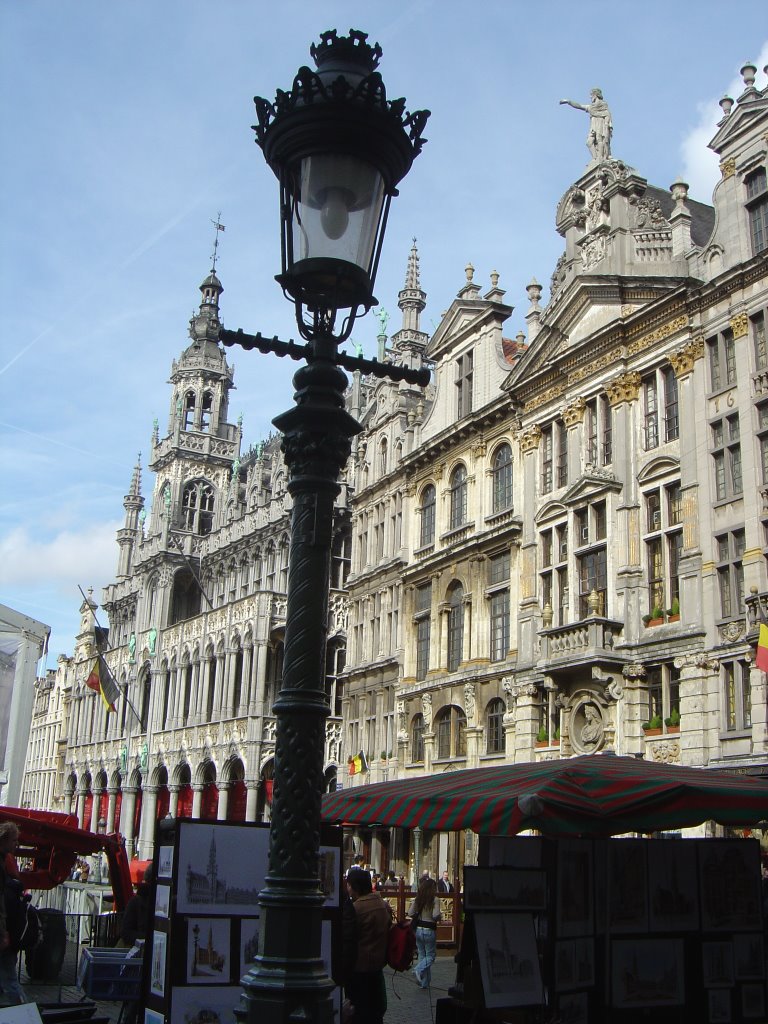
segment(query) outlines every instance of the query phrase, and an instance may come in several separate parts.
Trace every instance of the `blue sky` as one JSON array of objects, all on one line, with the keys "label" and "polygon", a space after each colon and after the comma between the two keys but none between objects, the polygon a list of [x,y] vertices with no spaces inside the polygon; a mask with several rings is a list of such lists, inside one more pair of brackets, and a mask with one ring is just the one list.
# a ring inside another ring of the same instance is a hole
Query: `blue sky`
[{"label": "blue sky", "polygon": [[[380,66],[390,97],[405,95],[410,109],[431,108],[427,143],[393,205],[376,292],[384,307],[394,315],[412,237],[417,236],[428,306],[422,324],[431,331],[463,282],[468,260],[483,287],[495,269],[515,311],[506,329],[510,337],[525,326],[526,285],[533,275],[546,287],[563,242],[553,229],[556,202],[586,166],[586,115],[557,103],[564,96],[587,103],[591,86],[601,86],[614,119],[613,153],[660,187],[683,175],[694,198],[708,202],[717,176],[717,161],[707,150],[724,91],[738,96],[742,62],[768,63],[768,31],[762,4],[729,10],[720,3],[626,5],[613,3],[487,1],[478,7],[454,0],[334,2],[285,1],[278,5],[237,0],[111,0],[4,0],[0,7],[0,75],[5,141],[0,169],[3,305],[0,352],[0,601],[53,626],[50,665],[59,652],[71,652],[80,600],[77,585],[100,592],[115,572],[122,503],[139,450],[145,467],[154,416],[167,423],[170,363],[187,343],[187,321],[199,302],[198,286],[209,269],[214,217],[226,224],[219,251],[223,320],[230,327],[295,338],[292,310],[272,278],[279,269],[277,189],[249,130],[255,119],[251,97],[288,87],[321,30],[361,28],[385,50]],[[293,366],[276,357],[234,352],[236,372],[230,419],[243,412],[246,446],[267,436],[271,418],[291,405]],[[355,327],[354,340],[374,355],[376,321],[370,316]]]}]

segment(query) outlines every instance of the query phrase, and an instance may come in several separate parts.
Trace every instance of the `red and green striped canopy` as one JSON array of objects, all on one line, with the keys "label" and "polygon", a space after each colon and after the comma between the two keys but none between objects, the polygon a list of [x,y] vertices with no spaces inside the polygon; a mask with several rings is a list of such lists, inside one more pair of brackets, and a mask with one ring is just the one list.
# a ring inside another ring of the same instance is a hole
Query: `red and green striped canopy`
[{"label": "red and green striped canopy", "polygon": [[741,775],[715,770],[671,766],[617,755],[587,755],[566,759],[463,770],[339,790],[323,797],[323,819],[330,823],[378,825],[445,831],[468,829],[486,835],[512,835],[526,829],[536,829],[549,836],[606,836],[634,831],[643,833],[687,827],[711,819],[723,825],[750,826],[768,818],[768,778]]}]

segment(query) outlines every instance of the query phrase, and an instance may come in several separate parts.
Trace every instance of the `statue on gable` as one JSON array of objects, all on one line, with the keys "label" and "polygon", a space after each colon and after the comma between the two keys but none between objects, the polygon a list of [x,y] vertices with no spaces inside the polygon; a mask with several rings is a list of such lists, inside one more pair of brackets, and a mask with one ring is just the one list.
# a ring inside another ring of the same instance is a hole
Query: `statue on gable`
[{"label": "statue on gable", "polygon": [[599,88],[593,88],[591,92],[591,102],[586,105],[567,99],[560,100],[560,104],[565,104],[588,113],[590,118],[589,129],[586,143],[593,161],[598,162],[610,159],[610,148],[612,132],[612,120],[609,108]]}]

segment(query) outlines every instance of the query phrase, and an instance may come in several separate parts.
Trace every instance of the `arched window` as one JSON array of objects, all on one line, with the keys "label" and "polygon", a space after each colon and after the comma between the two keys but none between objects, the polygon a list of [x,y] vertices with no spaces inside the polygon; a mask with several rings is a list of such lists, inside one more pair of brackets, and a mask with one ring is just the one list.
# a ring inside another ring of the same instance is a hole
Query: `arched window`
[{"label": "arched window", "polygon": [[449,706],[442,709],[435,717],[436,749],[436,755],[438,759],[443,759],[466,756],[466,717],[461,709],[455,706]]},{"label": "arched window", "polygon": [[494,513],[504,511],[512,506],[512,452],[509,444],[504,443],[497,450],[494,457],[492,470],[493,492],[492,508]]},{"label": "arched window", "polygon": [[331,715],[340,718],[342,714],[343,682],[338,678],[344,671],[346,660],[346,649],[342,637],[336,637],[328,643],[326,651],[325,670],[325,690]]},{"label": "arched window", "polygon": [[200,429],[203,431],[209,431],[210,429],[213,405],[213,394],[209,390],[203,393],[201,413],[201,422]]},{"label": "arched window", "polygon": [[429,483],[424,489],[422,493],[420,511],[421,509],[420,546],[423,547],[428,546],[434,543],[435,537],[436,493],[435,487]]},{"label": "arched window", "polygon": [[204,480],[196,480],[185,485],[182,496],[182,506],[183,528],[192,532],[203,536],[210,533],[213,527],[214,509],[214,494],[213,487]]},{"label": "arched window", "polygon": [[271,591],[275,589],[275,579],[276,567],[275,563],[276,557],[274,542],[270,542],[266,552],[265,587],[265,589]]},{"label": "arched window", "polygon": [[450,528],[455,529],[464,525],[467,519],[467,472],[464,464],[459,464],[452,473],[450,481]]},{"label": "arched window", "polygon": [[379,471],[381,475],[385,475],[387,471],[388,455],[388,443],[386,438],[382,438],[379,447]]},{"label": "arched window", "polygon": [[424,762],[424,742],[425,722],[422,714],[416,714],[413,719],[411,725],[411,762]]},{"label": "arched window", "polygon": [[461,583],[456,583],[450,589],[448,595],[447,650],[447,666],[449,671],[455,671],[462,661],[463,637],[464,592]]},{"label": "arched window", "polygon": [[139,681],[140,707],[140,727],[142,732],[146,732],[148,726],[150,706],[151,682],[151,674],[149,664],[145,664],[142,669]]},{"label": "arched window", "polygon": [[185,396],[184,401],[183,412],[184,416],[183,421],[183,430],[194,430],[194,421],[196,401],[196,397],[194,391],[188,391]]},{"label": "arched window", "polygon": [[494,698],[488,704],[486,710],[486,753],[495,754],[505,752],[505,737],[503,725],[503,718],[505,711],[504,702],[499,698]]}]

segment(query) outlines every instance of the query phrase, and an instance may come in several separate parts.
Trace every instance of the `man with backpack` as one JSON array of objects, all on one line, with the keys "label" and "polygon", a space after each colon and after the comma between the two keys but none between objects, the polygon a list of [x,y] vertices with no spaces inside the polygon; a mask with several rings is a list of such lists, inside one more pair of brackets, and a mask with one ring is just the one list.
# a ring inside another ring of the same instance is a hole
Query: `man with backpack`
[{"label": "man with backpack", "polygon": [[2,888],[3,897],[0,901],[0,987],[3,991],[0,995],[0,1003],[7,1005],[18,1005],[27,1001],[18,979],[17,958],[21,936],[19,929],[23,932],[26,920],[26,910],[22,901],[23,887],[11,872],[11,865],[15,866],[14,854],[18,845],[19,835],[18,827],[13,822],[2,822],[0,826],[0,884]]}]

